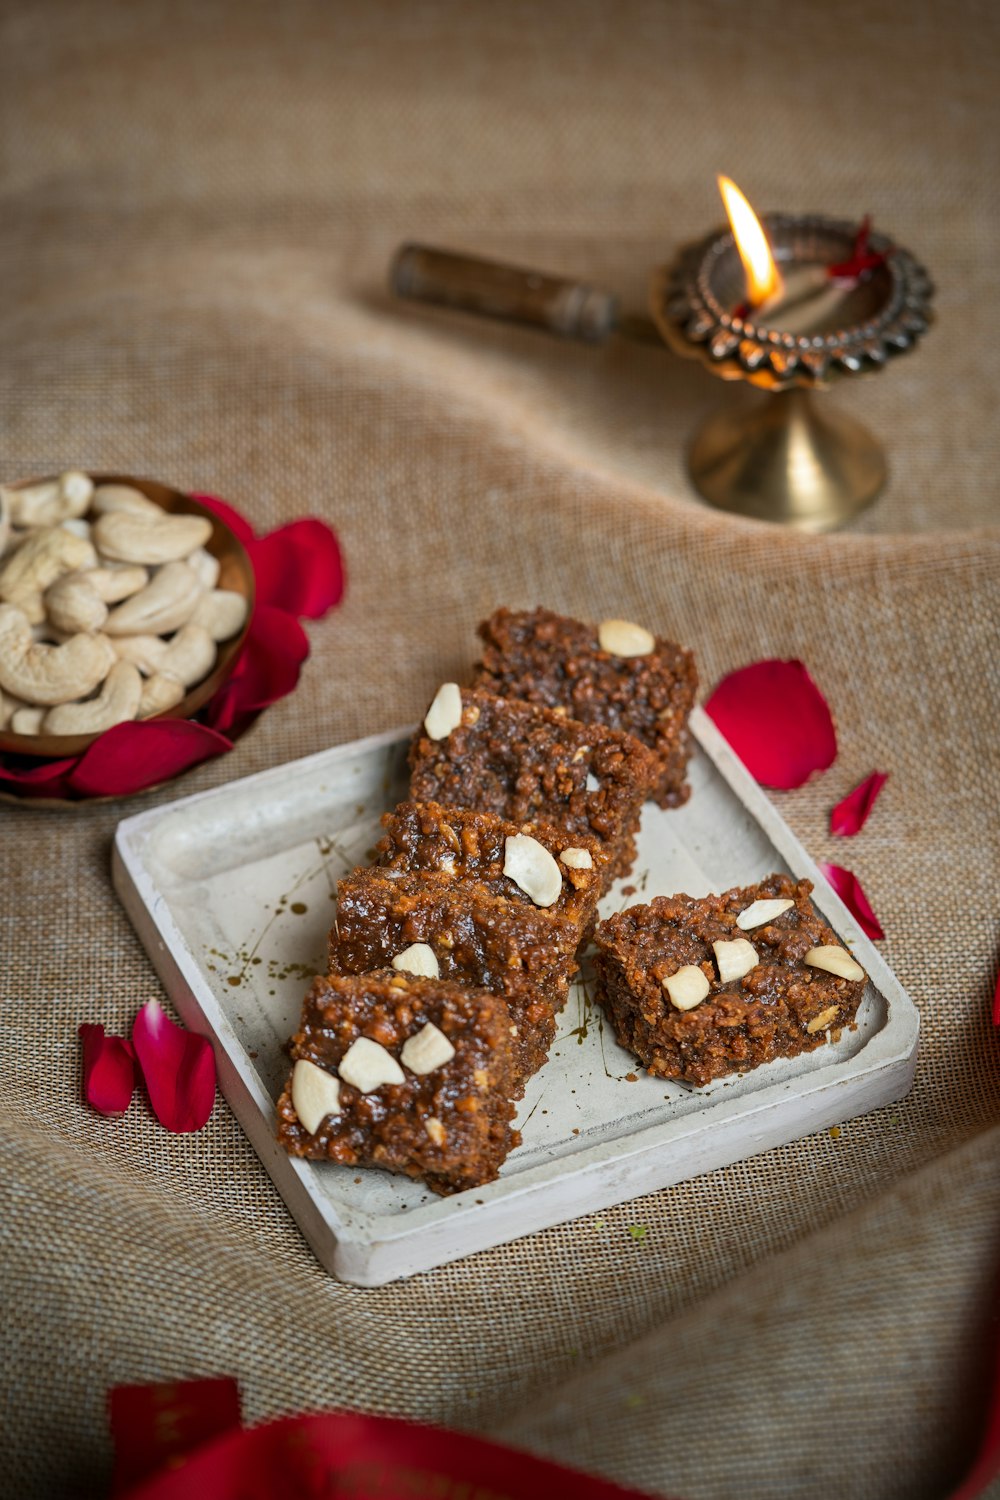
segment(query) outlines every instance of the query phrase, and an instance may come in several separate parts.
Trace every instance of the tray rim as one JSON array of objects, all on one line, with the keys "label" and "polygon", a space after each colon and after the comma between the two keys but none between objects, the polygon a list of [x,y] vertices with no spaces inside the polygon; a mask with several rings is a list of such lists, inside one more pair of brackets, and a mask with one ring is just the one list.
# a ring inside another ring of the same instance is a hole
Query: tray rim
[{"label": "tray rim", "polygon": [[[487,1186],[390,1215],[357,1210],[321,1190],[318,1174],[325,1165],[288,1157],[274,1138],[275,1106],[142,859],[149,839],[162,820],[178,810],[241,795],[249,787],[265,792],[270,783],[286,782],[291,769],[309,770],[396,748],[413,734],[412,725],[344,743],[128,817],[118,824],[111,853],[114,886],[166,989],[186,1024],[212,1040],[218,1064],[220,1089],[321,1264],[341,1279],[357,1285],[378,1285],[579,1216],[596,1205],[569,1203],[579,1188],[604,1180],[602,1207],[653,1191],[814,1131],[901,1096],[913,1081],[920,1016],[905,990],[775,808],[702,709],[694,709],[690,721],[693,738],[792,871],[814,882],[812,900],[856,953],[886,1004],[886,1021],[854,1057],[834,1060],[794,1079],[775,1080],[747,1095],[712,1099],[710,1120],[698,1110],[527,1168]],[[684,1148],[698,1157],[657,1174],[655,1183],[642,1180],[644,1164],[664,1153],[677,1159]],[[712,1142],[695,1140],[714,1126]]]}]

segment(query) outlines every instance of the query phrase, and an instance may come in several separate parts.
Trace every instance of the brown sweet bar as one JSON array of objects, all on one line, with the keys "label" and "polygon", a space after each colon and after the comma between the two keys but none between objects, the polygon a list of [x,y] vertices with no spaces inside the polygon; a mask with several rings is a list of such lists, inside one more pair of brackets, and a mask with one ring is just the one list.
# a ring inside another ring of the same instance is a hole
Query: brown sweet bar
[{"label": "brown sweet bar", "polygon": [[[478,881],[496,895],[523,905],[532,903],[532,897],[504,871],[508,839],[527,836],[536,840],[555,861],[563,881],[558,898],[545,910],[576,922],[582,937],[591,926],[602,884],[601,869],[607,857],[601,845],[593,838],[578,834],[579,843],[571,846],[564,832],[541,823],[515,823],[490,813],[445,806],[436,802],[405,802],[381,818],[385,834],[376,847],[379,868],[431,876],[450,882]],[[569,851],[569,863],[560,856]]]},{"label": "brown sweet bar", "polygon": [[576,963],[579,928],[573,920],[530,906],[524,906],[496,897],[485,887],[468,881],[459,887],[430,878],[375,869],[358,869],[338,884],[337,920],[330,936],[330,969],[333,974],[358,974],[385,967],[413,944],[425,944],[432,949],[442,977],[505,995],[517,1030],[521,1084],[543,1064],[553,1040],[557,1013],[565,1002]]},{"label": "brown sweet bar", "polygon": [[[520,1136],[510,1128],[518,1065],[508,1008],[502,997],[442,981],[387,972],[316,979],[305,998],[300,1026],[290,1046],[293,1063],[310,1062],[340,1086],[336,1112],[324,1115],[311,1133],[299,1118],[293,1102],[294,1068],[278,1103],[278,1140],[291,1155],[356,1167],[374,1167],[424,1179],[437,1194],[450,1194],[491,1181]],[[402,1082],[383,1083],[365,1093],[338,1076],[347,1054],[361,1037],[383,1049],[402,1071]],[[425,1073],[415,1073],[405,1060],[404,1047],[430,1023],[443,1035],[454,1055]]]},{"label": "brown sweet bar", "polygon": [[572,844],[594,837],[608,853],[603,872],[603,889],[630,869],[635,855],[634,836],[647,792],[658,774],[653,752],[632,736],[597,724],[585,725],[562,714],[527,703],[470,690],[461,691],[461,720],[443,739],[432,739],[422,724],[410,748],[411,798],[487,811],[513,822],[541,822],[563,830]]},{"label": "brown sweet bar", "polygon": [[483,643],[482,659],[476,667],[472,685],[478,689],[552,708],[562,707],[583,724],[599,723],[631,734],[643,741],[655,755],[660,766],[652,794],[662,807],[680,806],[690,793],[684,779],[690,751],[688,720],[699,681],[692,652],[664,638],[657,638],[649,654],[623,657],[601,649],[597,627],[542,609],[516,612],[502,607],[478,627]]},{"label": "brown sweet bar", "polygon": [[[598,994],[618,1038],[653,1074],[701,1085],[728,1073],[748,1070],[777,1057],[796,1055],[821,1045],[827,1034],[853,1022],[864,990],[864,979],[846,979],[803,962],[807,952],[818,947],[843,947],[809,902],[810,883],[779,874],[767,877],[758,884],[699,899],[683,895],[654,898],[649,904],[634,906],[598,924],[595,934]],[[749,941],[759,960],[740,978],[720,983],[714,942]],[[701,971],[707,982],[708,996],[690,1009],[677,1009],[663,983],[688,966]],[[785,911],[759,926],[743,931],[735,919],[756,901],[784,899],[794,903]]]}]

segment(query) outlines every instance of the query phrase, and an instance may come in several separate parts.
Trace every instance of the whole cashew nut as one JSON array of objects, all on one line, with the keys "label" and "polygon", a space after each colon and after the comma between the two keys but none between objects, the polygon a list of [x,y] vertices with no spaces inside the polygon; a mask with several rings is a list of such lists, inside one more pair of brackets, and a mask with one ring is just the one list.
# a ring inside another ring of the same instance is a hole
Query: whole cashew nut
[{"label": "whole cashew nut", "polygon": [[189,566],[196,574],[204,589],[209,590],[214,589],[220,575],[221,565],[219,560],[202,547],[194,551],[186,560]]},{"label": "whole cashew nut", "polygon": [[143,719],[165,712],[174,707],[184,698],[185,686],[180,680],[165,673],[154,673],[144,684],[137,714],[138,718]]},{"label": "whole cashew nut", "polygon": [[144,676],[150,677],[158,673],[164,655],[168,648],[165,640],[155,635],[145,633],[139,634],[109,637],[116,658],[133,662]]},{"label": "whole cashew nut", "polygon": [[99,485],[94,492],[91,508],[95,514],[100,515],[116,512],[126,512],[157,515],[162,515],[162,509],[144,494],[133,486],[118,484]]},{"label": "whole cashew nut", "polygon": [[116,603],[135,594],[149,582],[148,570],[138,565],[120,564],[111,564],[96,567],[87,571],[86,577],[89,586],[98,597],[106,603]]},{"label": "whole cashew nut", "polygon": [[159,661],[157,671],[175,677],[188,687],[204,678],[212,669],[217,655],[215,643],[207,630],[194,624],[188,624],[179,631],[167,645]]},{"label": "whole cashew nut", "polygon": [[191,623],[206,628],[214,642],[220,642],[230,639],[242,629],[247,617],[249,606],[245,596],[234,591],[224,590],[213,590],[200,600],[191,618]]},{"label": "whole cashew nut", "polygon": [[111,612],[105,625],[107,635],[118,636],[138,633],[165,634],[178,629],[190,619],[203,592],[196,576],[184,562],[174,561],[165,564],[154,576],[147,586],[120,604]]},{"label": "whole cashew nut", "polygon": [[100,516],[94,527],[94,541],[103,558],[152,566],[180,560],[204,544],[211,537],[212,525],[207,518],[188,515],[172,515],[161,512],[151,515],[126,512],[113,512]]},{"label": "whole cashew nut", "polygon": [[94,591],[90,584],[90,572],[77,572],[64,575],[46,591],[44,599],[48,620],[57,630],[70,632],[93,631],[99,630],[108,617],[108,607]]},{"label": "whole cashew nut", "polygon": [[110,670],[97,697],[80,702],[65,703],[49,710],[43,722],[43,733],[56,735],[97,734],[136,717],[142,694],[142,680],[137,668],[128,662],[116,661]]},{"label": "whole cashew nut", "polygon": [[102,635],[77,634],[60,646],[34,642],[28,619],[22,611],[4,603],[0,608],[0,689],[31,705],[55,705],[68,703],[89,693],[104,680],[116,660],[109,641]]},{"label": "whole cashew nut", "polygon": [[38,707],[20,706],[11,715],[9,727],[14,733],[33,736],[40,733],[44,719],[46,710]]},{"label": "whole cashew nut", "polygon": [[96,555],[91,543],[57,527],[30,535],[0,568],[0,600],[19,608],[33,625],[46,619],[42,594],[65,573],[91,567],[96,564]]},{"label": "whole cashew nut", "polygon": [[20,488],[7,488],[5,492],[9,502],[12,523],[21,527],[55,526],[66,520],[83,516],[89,508],[94,487],[88,475],[76,470],[70,470],[62,474],[58,479]]}]

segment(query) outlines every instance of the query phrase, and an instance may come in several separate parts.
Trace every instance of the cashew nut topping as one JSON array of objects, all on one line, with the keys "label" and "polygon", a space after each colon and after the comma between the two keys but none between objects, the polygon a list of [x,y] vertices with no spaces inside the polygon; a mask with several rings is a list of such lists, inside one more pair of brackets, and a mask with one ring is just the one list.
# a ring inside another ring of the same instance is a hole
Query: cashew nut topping
[{"label": "cashew nut topping", "polygon": [[87,571],[67,574],[55,582],[47,591],[44,598],[48,619],[57,629],[73,633],[81,631],[98,631],[107,619],[108,611],[107,606],[92,589],[89,581],[90,575]]},{"label": "cashew nut topping", "polygon": [[30,624],[24,613],[11,605],[0,605],[0,689],[30,704],[51,706],[71,702],[89,693],[105,679],[115,659],[110,643],[101,635],[77,634],[61,645],[50,645],[33,641]]},{"label": "cashew nut topping", "polygon": [[66,703],[51,709],[44,718],[43,732],[55,735],[77,735],[102,733],[117,724],[135,719],[142,693],[142,680],[138,669],[129,662],[116,661],[109,671],[98,696],[81,702]]},{"label": "cashew nut topping", "polygon": [[133,486],[118,484],[99,485],[94,492],[91,509],[97,515],[123,511],[151,515],[163,515],[162,508]]},{"label": "cashew nut topping", "polygon": [[33,625],[46,619],[42,594],[65,573],[94,566],[97,560],[92,544],[58,527],[31,534],[0,568],[0,600],[18,607]]},{"label": "cashew nut topping", "polygon": [[137,715],[140,720],[165,712],[174,707],[183,699],[185,692],[185,685],[177,678],[164,673],[154,673],[143,684]]},{"label": "cashew nut topping", "polygon": [[188,515],[174,515],[159,511],[154,515],[121,511],[106,513],[99,518],[94,527],[94,538],[101,555],[107,559],[153,566],[181,560],[208,541],[212,530],[211,522],[207,518]]},{"label": "cashew nut topping", "polygon": [[87,581],[90,588],[107,604],[117,603],[144,588],[149,581],[148,570],[138,565],[122,564],[109,564],[87,570]]},{"label": "cashew nut topping", "polygon": [[242,629],[247,617],[249,606],[245,596],[234,591],[222,590],[213,590],[204,595],[198,604],[191,618],[191,623],[205,627],[214,642],[220,642],[230,639]]},{"label": "cashew nut topping", "polygon": [[[160,568],[147,586],[126,600],[111,612],[105,626],[107,635],[118,636],[139,633],[170,633],[188,622],[203,592],[196,576],[184,562],[172,561]],[[116,520],[122,517],[107,517]]]},{"label": "cashew nut topping", "polygon": [[9,501],[12,524],[22,527],[56,526],[67,520],[83,516],[89,507],[94,488],[89,476],[79,471],[71,470],[61,475],[59,479],[19,488],[10,488],[5,491]]}]

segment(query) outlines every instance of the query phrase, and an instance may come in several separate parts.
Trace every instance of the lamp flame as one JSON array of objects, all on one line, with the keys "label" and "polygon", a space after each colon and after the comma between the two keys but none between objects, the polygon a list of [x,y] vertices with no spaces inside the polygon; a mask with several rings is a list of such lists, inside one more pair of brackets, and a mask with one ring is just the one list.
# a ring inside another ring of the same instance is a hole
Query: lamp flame
[{"label": "lamp flame", "polygon": [[744,269],[748,302],[754,307],[781,295],[783,284],[762,225],[742,192],[729,178],[719,175],[717,181],[736,244]]}]

